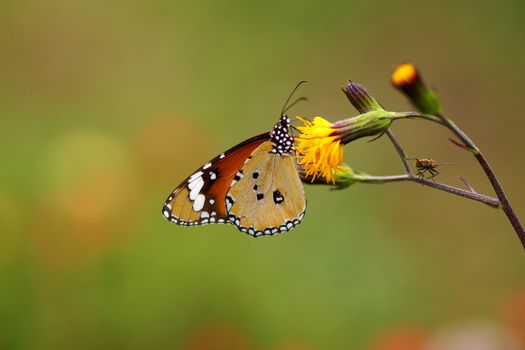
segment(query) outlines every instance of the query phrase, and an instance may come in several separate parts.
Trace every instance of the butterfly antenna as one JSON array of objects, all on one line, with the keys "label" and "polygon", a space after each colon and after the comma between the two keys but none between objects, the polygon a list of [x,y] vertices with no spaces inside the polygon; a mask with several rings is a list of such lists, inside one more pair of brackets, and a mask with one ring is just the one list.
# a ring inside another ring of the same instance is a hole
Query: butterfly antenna
[{"label": "butterfly antenna", "polygon": [[[301,85],[304,83],[308,82],[304,80],[302,81],[300,81],[295,87],[285,102],[281,111],[281,115],[283,115],[288,108],[287,107],[288,102],[289,102],[293,95],[299,87]],[[292,106],[296,103],[302,99],[303,98],[300,98],[292,104]]]},{"label": "butterfly antenna", "polygon": [[282,109],[281,115],[283,115],[285,113],[296,104],[299,102],[304,101],[308,101],[308,98],[303,96],[303,97],[298,98],[284,109],[283,111]]}]

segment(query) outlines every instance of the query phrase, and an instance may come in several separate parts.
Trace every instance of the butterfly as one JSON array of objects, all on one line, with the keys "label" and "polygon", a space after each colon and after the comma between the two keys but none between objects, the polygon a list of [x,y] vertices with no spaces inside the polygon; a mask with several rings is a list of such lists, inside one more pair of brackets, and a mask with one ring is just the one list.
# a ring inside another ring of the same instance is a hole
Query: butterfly
[{"label": "butterfly", "polygon": [[178,225],[189,226],[212,224],[233,224],[241,231],[255,237],[275,234],[291,230],[302,221],[306,208],[306,200],[303,187],[297,171],[294,153],[294,139],[290,129],[290,119],[284,115],[284,106],[280,118],[271,131],[250,138],[228,150],[206,163],[183,181],[168,197],[163,206],[162,213],[167,220]]}]

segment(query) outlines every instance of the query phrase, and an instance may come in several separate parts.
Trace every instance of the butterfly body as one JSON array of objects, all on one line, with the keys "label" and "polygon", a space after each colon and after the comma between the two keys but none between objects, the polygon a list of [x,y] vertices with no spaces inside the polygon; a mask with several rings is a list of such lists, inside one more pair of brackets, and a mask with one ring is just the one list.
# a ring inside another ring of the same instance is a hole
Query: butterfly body
[{"label": "butterfly body", "polygon": [[271,132],[252,137],[218,156],[197,170],[177,187],[168,198],[163,207],[163,214],[166,219],[176,224],[185,226],[202,225],[213,223],[234,224],[239,230],[255,237],[274,234],[290,230],[301,222],[306,208],[306,201],[303,188],[296,169],[296,165],[293,155],[293,137],[289,131],[290,120],[283,115]]}]

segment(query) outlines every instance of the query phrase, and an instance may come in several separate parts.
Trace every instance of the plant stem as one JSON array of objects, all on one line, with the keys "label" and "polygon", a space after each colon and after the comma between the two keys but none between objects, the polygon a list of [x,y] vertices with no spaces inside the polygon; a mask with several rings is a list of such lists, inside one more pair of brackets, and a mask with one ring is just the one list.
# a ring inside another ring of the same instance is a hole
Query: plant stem
[{"label": "plant stem", "polygon": [[500,201],[495,198],[447,185],[429,180],[413,174],[396,175],[386,176],[375,176],[354,174],[353,179],[362,183],[379,184],[391,182],[398,182],[407,181],[419,183],[443,191],[466,198],[481,202],[495,208],[500,207]]},{"label": "plant stem", "polygon": [[419,112],[391,112],[391,115],[397,119],[426,119],[434,122],[439,124],[446,125],[441,117],[428,114],[424,114]]},{"label": "plant stem", "polygon": [[[406,159],[406,155],[401,145],[396,138],[390,129],[386,132],[398,154],[406,173],[402,175],[378,176],[372,176],[364,173],[352,172],[351,177],[351,182],[357,182],[373,184],[379,184],[391,182],[398,182],[407,181],[419,183],[436,189],[483,203],[495,208],[501,207],[498,199],[477,193],[471,190],[468,191],[455,187],[436,182],[413,173]],[[329,184],[322,178],[313,179],[305,175],[303,169],[298,168],[299,174],[303,182],[310,184]],[[335,185],[340,188],[344,188],[349,186],[348,181],[344,176],[336,181]]]},{"label": "plant stem", "polygon": [[524,248],[525,248],[525,231],[511,205],[499,181],[483,154],[470,138],[449,119],[441,114],[436,115],[443,120],[444,125],[456,135],[463,143],[467,149],[471,151],[474,155],[483,169],[493,188],[501,204],[501,207],[507,216],[511,224],[515,230]]},{"label": "plant stem", "polygon": [[408,174],[412,174],[412,172],[406,158],[407,158],[405,153],[399,142],[390,129],[389,128],[386,132],[391,141],[399,155],[404,168],[406,173]]},{"label": "plant stem", "polygon": [[[420,118],[435,122],[448,128],[454,135],[460,139],[465,149],[471,152],[478,161],[490,182],[499,200],[500,206],[507,216],[517,235],[521,242],[524,249],[525,249],[525,231],[518,217],[514,211],[498,179],[483,154],[470,138],[449,119],[441,114],[431,115],[415,112],[400,112],[407,118]],[[399,145],[396,140],[391,138],[391,140],[396,148],[401,157],[404,152],[400,153],[398,149]],[[451,140],[456,144],[456,141]]]},{"label": "plant stem", "polygon": [[[431,187],[457,195],[482,202],[496,208],[500,206],[500,202],[494,198],[479,194],[473,191],[467,191],[451,186],[431,181],[413,173],[406,159],[406,155],[403,148],[391,130],[387,130],[387,134],[398,154],[406,172],[406,176],[380,177],[372,177],[371,181],[367,182],[376,183],[381,183],[395,181],[411,181],[418,182]],[[364,183],[368,181],[360,181]]]},{"label": "plant stem", "polygon": [[465,184],[465,185],[468,189],[468,190],[472,192],[477,193],[466,179],[460,176],[457,177]]}]

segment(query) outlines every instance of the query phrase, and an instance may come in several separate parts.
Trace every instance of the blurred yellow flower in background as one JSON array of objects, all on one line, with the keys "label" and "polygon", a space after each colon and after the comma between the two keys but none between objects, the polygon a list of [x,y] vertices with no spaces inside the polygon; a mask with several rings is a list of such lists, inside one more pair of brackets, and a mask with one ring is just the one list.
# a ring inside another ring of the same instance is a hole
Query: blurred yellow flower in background
[{"label": "blurred yellow flower in background", "polygon": [[423,80],[416,67],[412,64],[407,62],[399,65],[391,72],[391,81],[393,85],[407,96],[412,104],[418,108],[421,112],[429,114],[439,114],[441,111],[441,107],[439,99],[435,91],[426,85]]},{"label": "blurred yellow flower in background", "polygon": [[416,68],[412,64],[408,63],[404,63],[396,67],[391,76],[392,82],[394,86],[398,87],[411,84],[418,78],[418,74]]}]

